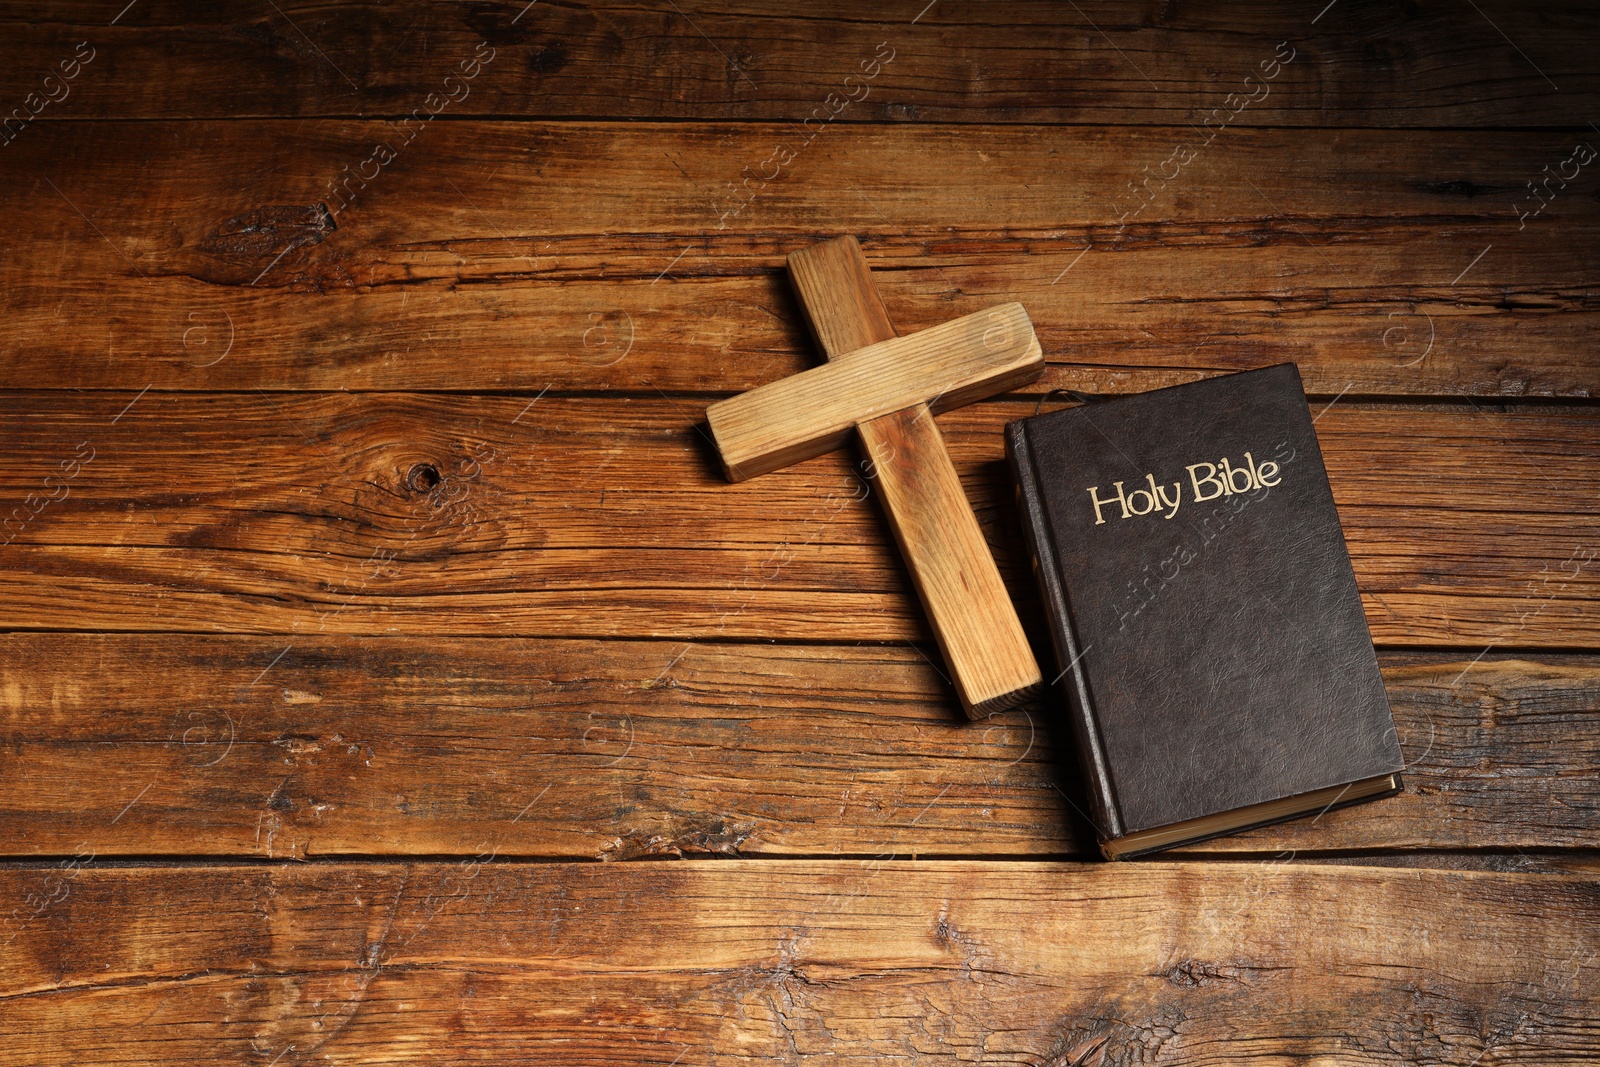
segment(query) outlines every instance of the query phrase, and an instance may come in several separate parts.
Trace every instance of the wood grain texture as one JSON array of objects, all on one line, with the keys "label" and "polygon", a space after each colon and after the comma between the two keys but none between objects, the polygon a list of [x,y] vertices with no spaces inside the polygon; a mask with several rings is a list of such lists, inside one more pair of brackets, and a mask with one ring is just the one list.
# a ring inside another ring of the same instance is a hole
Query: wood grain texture
[{"label": "wood grain texture", "polygon": [[[0,856],[226,856],[283,860],[349,855],[472,855],[489,839],[503,856],[606,860],[708,856],[1096,856],[1095,841],[1055,692],[980,724],[962,723],[947,682],[917,648],[445,638],[297,638],[11,633],[0,646]],[[1556,849],[1593,849],[1600,836],[1600,802],[1591,786],[1600,746],[1600,663],[1592,657],[1504,658],[1385,652],[1381,661],[1407,768],[1402,796],[1192,847],[1193,856],[1399,850],[1494,850],[1508,869],[1536,868]]]},{"label": "wood grain texture", "polygon": [[849,862],[529,866],[497,863],[0,871],[0,900],[68,894],[29,922],[24,948],[0,955],[0,1017],[7,1064],[134,1060],[147,1063],[406,1062],[741,1064],[827,1058],[837,1063],[1208,1064],[1245,1062],[1472,1067],[1590,1063],[1600,1052],[1596,1027],[1597,881],[1593,876],[1366,870],[1301,863],[1089,865],[925,863],[878,860]]},{"label": "wood grain texture", "polygon": [[347,204],[330,187],[397,135],[386,122],[139,124],[42,122],[0,152],[0,173],[11,201],[0,262],[0,387],[202,390],[588,390],[741,392],[816,363],[781,269],[788,251],[841,231],[863,237],[894,322],[909,333],[1006,300],[1025,304],[1051,366],[1037,388],[1123,393],[1294,359],[1314,395],[1600,396],[1600,364],[1592,357],[1600,257],[1600,205],[1590,167],[1537,217],[1518,221],[1542,166],[1566,160],[1578,135],[1565,133],[1231,130],[1169,183],[1152,182],[1145,211],[1128,187],[1193,133],[1175,128],[832,127],[774,181],[746,187],[739,172],[766,159],[784,131],[728,125],[434,123]]},{"label": "wood grain texture", "polygon": [[[1582,1],[1415,10],[1348,0],[1327,13],[1283,0],[1234,9],[1131,2],[1062,4],[942,0],[864,8],[842,0],[789,9],[756,0],[714,4],[509,2],[463,5],[283,2],[237,12],[195,2],[142,2],[109,26],[119,6],[78,1],[52,4],[48,18],[26,5],[10,5],[0,17],[0,91],[19,106],[43,74],[87,38],[99,51],[62,100],[40,118],[403,115],[422,107],[429,94],[455,95],[447,114],[519,117],[719,118],[800,122],[813,115],[838,122],[1201,123],[1209,117],[1244,126],[1572,126],[1596,111],[1600,82],[1584,49],[1593,25]],[[492,60],[465,85],[442,83],[485,41],[495,50]]]},{"label": "wood grain texture", "polygon": [[[842,641],[926,640],[929,634],[862,472],[848,456],[828,456],[736,486],[723,481],[710,443],[696,430],[702,408],[689,398],[313,395],[7,392],[0,399],[8,462],[0,472],[2,546],[0,626],[15,629],[294,633],[702,637]],[[1358,405],[1346,399],[1326,408],[1316,422],[1371,628],[1380,645],[1580,649],[1600,641],[1594,486],[1600,483],[1600,415],[1585,408],[1528,406],[1505,410]],[[1003,460],[1000,427],[1037,409],[1037,403],[991,401],[938,416],[965,491],[1041,650],[1045,647]],[[72,478],[61,468],[91,454]]]},{"label": "wood grain texture", "polygon": [[[964,711],[970,718],[981,718],[1019,703],[1042,684],[1042,673],[931,412],[944,400],[953,408],[959,401],[952,390],[925,389],[910,403],[855,423],[865,457],[861,469],[871,479]],[[892,341],[896,331],[880,298],[860,246],[853,236],[842,236],[792,253],[787,260],[790,277],[810,327],[830,364],[853,361],[858,353]],[[1043,368],[1026,314],[1017,304],[1010,324],[994,324],[995,311],[983,312],[976,327],[962,326],[970,358],[986,362],[1020,343],[1027,353],[1030,378]]]}]

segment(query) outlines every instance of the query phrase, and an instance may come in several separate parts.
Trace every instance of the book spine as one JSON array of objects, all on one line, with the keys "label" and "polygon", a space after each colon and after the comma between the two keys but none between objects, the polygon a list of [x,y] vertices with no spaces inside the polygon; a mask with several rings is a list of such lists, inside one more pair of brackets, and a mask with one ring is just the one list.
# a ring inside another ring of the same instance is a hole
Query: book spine
[{"label": "book spine", "polygon": [[1062,682],[1091,810],[1088,814],[1102,842],[1123,835],[1104,749],[1094,715],[1094,704],[1083,662],[1086,652],[1076,639],[1061,574],[1053,548],[1054,540],[1025,424],[1019,421],[1006,427],[1007,451],[1016,480],[1025,535],[1043,600]]}]

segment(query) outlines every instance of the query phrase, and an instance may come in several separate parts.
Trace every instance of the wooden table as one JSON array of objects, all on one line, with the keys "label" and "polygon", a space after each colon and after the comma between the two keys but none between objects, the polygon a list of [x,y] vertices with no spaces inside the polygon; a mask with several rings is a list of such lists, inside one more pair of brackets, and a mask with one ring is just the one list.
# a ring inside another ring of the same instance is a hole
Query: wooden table
[{"label": "wooden table", "polygon": [[[657,1064],[967,1062],[1018,1064],[1553,1064],[1600,1059],[1600,716],[1600,364],[1595,345],[1600,226],[1600,29],[1586,3],[1160,5],[1125,3],[692,3],[252,4],[67,0],[1,12],[0,447],[0,1064]],[[1032,640],[1049,657],[1002,459],[1002,424],[1078,392],[1122,394],[1290,359],[1303,371],[1409,767],[1404,796],[1130,865],[1096,861],[1054,696],[978,724],[963,722],[879,510],[847,453],[729,486],[700,427],[706,404],[816,363],[781,271],[787,251],[842,232],[860,236],[896,324],[909,331],[1011,299],[1030,311],[1051,366],[1038,386],[939,418]]]}]

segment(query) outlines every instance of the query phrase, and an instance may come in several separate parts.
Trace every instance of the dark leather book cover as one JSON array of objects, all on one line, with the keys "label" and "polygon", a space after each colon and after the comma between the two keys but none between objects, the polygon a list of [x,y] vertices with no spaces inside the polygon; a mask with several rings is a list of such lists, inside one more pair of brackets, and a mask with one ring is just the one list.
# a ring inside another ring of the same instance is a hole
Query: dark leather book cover
[{"label": "dark leather book cover", "polygon": [[1007,426],[1007,443],[1091,803],[1103,842],[1257,805],[1284,818],[1282,800],[1399,772],[1403,761],[1298,369],[1284,364],[1022,419]]}]

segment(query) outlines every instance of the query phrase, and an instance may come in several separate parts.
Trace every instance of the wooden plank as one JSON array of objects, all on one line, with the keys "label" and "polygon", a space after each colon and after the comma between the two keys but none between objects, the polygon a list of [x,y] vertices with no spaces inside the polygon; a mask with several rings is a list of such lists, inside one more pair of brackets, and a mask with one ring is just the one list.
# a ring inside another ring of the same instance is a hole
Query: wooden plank
[{"label": "wooden plank", "polygon": [[0,1019],[13,1063],[363,1060],[561,1065],[605,1062],[727,1064],[799,1061],[814,1054],[842,1064],[1005,1062],[1035,1064],[1214,1064],[1220,1062],[1479,1065],[1587,1063],[1600,1054],[1595,973],[1600,944],[1594,876],[1376,870],[1297,863],[1138,866],[871,862],[624,865],[482,863],[0,871],[0,901],[67,894],[26,923],[0,962]]},{"label": "wooden plank", "polygon": [[[942,673],[917,648],[563,640],[9,634],[0,643],[0,856],[239,856],[304,859],[346,855],[472,855],[489,839],[502,856],[613,859],[680,856],[1097,856],[1076,767],[1062,739],[1058,691],[980,724],[964,724]],[[1600,751],[1600,661],[1593,657],[1508,658],[1384,653],[1381,662],[1407,767],[1405,793],[1380,802],[1196,846],[1190,854],[1498,850],[1514,863],[1595,846],[1600,820],[1591,772]]]},{"label": "wooden plank", "polygon": [[749,0],[715,4],[278,3],[244,14],[197,3],[142,3],[126,12],[81,0],[53,5],[47,18],[19,4],[0,16],[0,83],[8,108],[33,92],[63,93],[40,79],[86,39],[96,49],[66,93],[39,118],[401,114],[1076,124],[1191,122],[1217,125],[1573,125],[1576,116],[1595,113],[1600,81],[1586,60],[1597,36],[1581,0],[1455,11],[1343,4],[1325,13],[1281,0],[1242,9],[1189,9],[1131,2],[1078,5],[943,0],[865,11],[845,0],[809,4],[802,12]]},{"label": "wooden plank", "polygon": [[[697,424],[702,408],[690,399],[439,396],[8,392],[0,395],[8,463],[0,476],[4,628],[282,633],[621,636],[897,641],[929,636],[865,481],[847,456],[827,456],[745,483],[727,485]],[[1339,401],[1317,423],[1373,633],[1381,645],[1582,649],[1600,645],[1600,614],[1592,610],[1600,578],[1592,535],[1600,470],[1600,411],[1533,406],[1511,410],[1366,406]],[[988,401],[939,416],[953,459],[1010,588],[1038,636],[1036,596],[1020,547],[1000,429],[1038,404]]]},{"label": "wooden plank", "polygon": [[[940,407],[960,404],[956,389],[925,388],[903,405],[855,422],[864,457],[861,469],[871,478],[963,711],[975,720],[1016,705],[1042,685],[1042,673],[932,415]],[[855,237],[843,236],[796,251],[787,259],[790,277],[813,334],[831,366],[856,361],[857,353],[894,343],[895,331]],[[984,363],[1020,344],[1029,355],[1029,381],[1044,367],[1027,315],[1018,304],[1008,316],[993,310],[961,320],[968,345]],[[717,404],[706,411],[715,431]]]},{"label": "wooden plank", "polygon": [[741,391],[816,364],[782,273],[783,256],[806,243],[843,233],[861,234],[893,318],[908,333],[1007,300],[1026,305],[1052,367],[1038,387],[1123,393],[1293,358],[1317,395],[1600,396],[1600,365],[1592,356],[1600,265],[1600,208],[1589,167],[1534,218],[1526,183],[1570,157],[1574,134],[1233,130],[1166,185],[1154,180],[1143,212],[1127,184],[1166,159],[1188,128],[1072,129],[840,127],[817,139],[777,181],[742,187],[738,169],[772,153],[773,130],[735,126],[438,122],[363,188],[338,185],[394,132],[387,123],[147,123],[133,139],[125,123],[44,124],[0,151],[0,175],[9,191],[7,256],[0,264],[0,387],[195,390],[305,389]]}]

